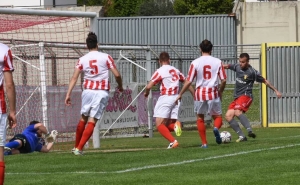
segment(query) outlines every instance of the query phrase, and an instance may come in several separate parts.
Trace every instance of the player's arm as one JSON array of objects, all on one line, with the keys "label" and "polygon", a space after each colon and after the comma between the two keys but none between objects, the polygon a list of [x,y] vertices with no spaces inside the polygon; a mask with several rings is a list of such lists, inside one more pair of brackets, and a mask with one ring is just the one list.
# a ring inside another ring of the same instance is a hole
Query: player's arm
[{"label": "player's arm", "polygon": [[222,79],[219,87],[219,92],[222,93],[223,93],[224,90],[226,85],[226,79]]},{"label": "player's arm", "polygon": [[[186,81],[187,80],[181,72],[180,73],[179,75],[180,77],[179,76],[180,80],[178,80],[184,84]],[[192,85],[191,84],[188,88],[188,89],[191,94],[193,98],[194,96],[195,90],[194,89]]]},{"label": "player's arm", "polygon": [[9,128],[13,128],[16,127],[17,123],[16,118],[16,98],[15,85],[13,79],[12,71],[4,71],[4,80],[6,91],[7,97],[9,104],[9,109],[10,109],[8,117],[9,123]]},{"label": "player's arm", "polygon": [[195,94],[195,90],[193,86],[191,84],[188,88],[188,89],[191,94],[193,98]]},{"label": "player's arm", "polygon": [[54,144],[54,142],[50,142],[45,145],[43,145],[40,151],[40,152],[47,153],[49,152]]},{"label": "player's arm", "polygon": [[110,69],[114,76],[115,76],[116,82],[117,82],[119,91],[122,92],[123,90],[122,82],[122,78],[119,72],[116,68],[112,68]]},{"label": "player's arm", "polygon": [[226,80],[227,76],[224,69],[225,69],[224,65],[222,64],[219,70],[218,76],[221,82],[219,86],[219,92],[221,100],[222,100],[222,94],[225,88],[226,84]]},{"label": "player's arm", "polygon": [[[185,91],[190,88],[190,87],[192,83],[193,82],[191,82],[187,80],[186,80],[179,94],[178,95],[178,96],[175,101],[176,104],[180,99],[181,101],[181,98]],[[193,95],[194,97],[194,94]]]},{"label": "player's arm", "polygon": [[277,97],[280,98],[282,97],[282,95],[269,81],[265,79],[263,83],[268,87],[273,90],[276,94]]},{"label": "player's arm", "polygon": [[75,68],[73,75],[70,81],[68,89],[65,100],[65,103],[67,106],[71,105],[71,99],[70,97],[73,89],[76,83],[81,72],[78,68]]},{"label": "player's arm", "polygon": [[150,80],[146,87],[144,94],[145,97],[148,97],[149,93],[151,89],[155,84],[152,80]]},{"label": "player's arm", "polygon": [[40,131],[40,132],[44,134],[48,134],[47,128],[41,123],[38,123],[34,125],[34,127],[35,129]]},{"label": "player's arm", "polygon": [[229,64],[223,64],[224,69],[229,69]]}]

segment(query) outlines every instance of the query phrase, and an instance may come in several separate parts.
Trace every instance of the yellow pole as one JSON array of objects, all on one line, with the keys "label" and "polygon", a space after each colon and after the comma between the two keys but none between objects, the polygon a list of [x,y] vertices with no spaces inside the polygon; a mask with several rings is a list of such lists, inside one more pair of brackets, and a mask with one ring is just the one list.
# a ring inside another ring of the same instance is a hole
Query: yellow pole
[{"label": "yellow pole", "polygon": [[[268,118],[267,111],[267,87],[264,85],[262,85],[262,89],[261,93],[262,99],[262,125],[263,127],[267,127],[268,126],[267,121],[267,116]],[[262,43],[261,46],[261,73],[263,77],[267,78],[266,65],[267,60],[266,55],[266,43]]]}]

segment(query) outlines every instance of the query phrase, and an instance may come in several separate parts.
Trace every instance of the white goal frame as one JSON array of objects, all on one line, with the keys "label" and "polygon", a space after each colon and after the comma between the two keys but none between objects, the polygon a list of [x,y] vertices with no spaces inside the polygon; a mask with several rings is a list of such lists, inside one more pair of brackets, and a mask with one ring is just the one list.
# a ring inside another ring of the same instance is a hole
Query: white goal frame
[{"label": "white goal frame", "polygon": [[[77,48],[86,49],[86,44],[70,44],[54,42],[37,42],[33,42],[40,47],[39,62],[41,66],[37,67],[40,74],[40,85],[37,89],[41,92],[42,106],[42,119],[44,124],[48,129],[48,121],[49,121],[47,113],[48,108],[47,101],[47,88],[45,72],[46,63],[45,58],[44,52],[46,52],[45,49],[47,47]],[[89,30],[97,34],[98,30],[97,21],[98,13],[94,12],[89,12],[67,11],[45,10],[20,9],[10,8],[0,8],[0,14],[19,15],[47,16],[68,17],[79,17],[88,18],[90,22],[90,26]],[[145,50],[147,54],[146,55],[146,71],[147,81],[151,78],[152,73],[151,68],[151,51],[150,47],[146,46],[110,46],[100,45],[99,48],[101,50],[109,49],[116,50]],[[147,104],[148,108],[148,127],[149,137],[153,137],[153,116],[149,110],[152,110],[153,107],[149,107]],[[94,145],[95,149],[96,148],[100,147],[100,134],[98,138],[96,132],[93,137]],[[134,64],[134,62],[129,59],[125,56],[120,53],[120,57],[125,60]],[[151,92],[148,98],[148,102],[152,102],[152,94]],[[12,47],[18,47],[21,45],[16,45]],[[97,132],[100,131],[97,129],[93,129]],[[106,132],[102,135],[104,135],[108,132]],[[145,85],[147,82],[145,80]],[[27,61],[21,61],[26,62]]]}]

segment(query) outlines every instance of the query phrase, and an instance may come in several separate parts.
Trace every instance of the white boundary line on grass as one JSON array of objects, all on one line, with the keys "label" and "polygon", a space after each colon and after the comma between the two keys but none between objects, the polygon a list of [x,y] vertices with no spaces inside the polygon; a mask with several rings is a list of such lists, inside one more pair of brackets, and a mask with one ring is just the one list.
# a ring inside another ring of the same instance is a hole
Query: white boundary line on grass
[{"label": "white boundary line on grass", "polygon": [[245,151],[229,154],[222,155],[209,157],[200,159],[187,160],[180,162],[169,163],[165,164],[153,165],[146,166],[135,168],[131,168],[123,170],[108,172],[90,172],[86,171],[70,172],[64,172],[42,173],[44,172],[38,173],[39,172],[31,173],[6,173],[6,175],[36,175],[55,174],[107,174],[112,173],[110,174],[119,173],[123,173],[137,171],[156,168],[173,166],[191,163],[202,161],[229,157],[247,154],[265,151],[271,150],[275,150],[300,146],[300,143],[296,144],[294,144],[283,146],[274,147],[268,148]]}]

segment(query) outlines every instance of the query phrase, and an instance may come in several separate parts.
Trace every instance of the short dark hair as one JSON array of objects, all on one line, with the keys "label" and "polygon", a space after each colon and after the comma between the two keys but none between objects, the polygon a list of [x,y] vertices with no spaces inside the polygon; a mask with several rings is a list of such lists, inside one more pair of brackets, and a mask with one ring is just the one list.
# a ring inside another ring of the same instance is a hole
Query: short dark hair
[{"label": "short dark hair", "polygon": [[41,122],[35,120],[33,121],[31,121],[29,125],[33,125]]},{"label": "short dark hair", "polygon": [[246,57],[249,62],[250,58],[248,53],[247,53],[241,53],[239,57],[239,58],[243,58]]},{"label": "short dark hair", "polygon": [[89,32],[87,38],[86,37],[86,42],[88,49],[93,49],[97,47],[98,40],[97,39],[97,35],[93,32]]},{"label": "short dark hair", "polygon": [[160,61],[167,61],[171,58],[170,57],[168,53],[164,51],[165,52],[161,52],[159,58]]},{"label": "short dark hair", "polygon": [[213,45],[210,40],[204,39],[206,40],[203,40],[200,44],[201,51],[205,53],[208,53],[212,51]]}]

